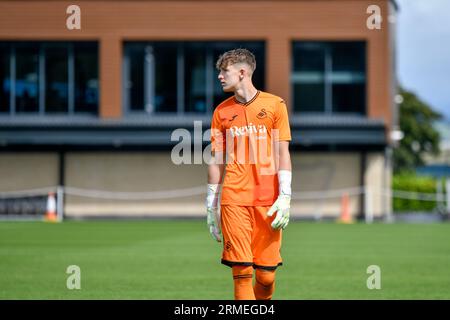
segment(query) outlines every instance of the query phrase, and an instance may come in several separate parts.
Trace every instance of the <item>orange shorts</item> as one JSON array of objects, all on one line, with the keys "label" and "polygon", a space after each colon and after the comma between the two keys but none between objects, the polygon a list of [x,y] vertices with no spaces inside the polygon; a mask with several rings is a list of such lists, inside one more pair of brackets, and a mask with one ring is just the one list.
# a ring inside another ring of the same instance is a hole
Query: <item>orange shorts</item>
[{"label": "orange shorts", "polygon": [[281,230],[276,230],[272,229],[271,224],[276,215],[269,217],[266,214],[270,206],[255,207],[248,206],[221,205],[221,222],[223,237],[223,244],[222,263],[231,267],[235,265],[253,266],[255,268],[274,270],[283,263],[280,254],[282,234]]}]

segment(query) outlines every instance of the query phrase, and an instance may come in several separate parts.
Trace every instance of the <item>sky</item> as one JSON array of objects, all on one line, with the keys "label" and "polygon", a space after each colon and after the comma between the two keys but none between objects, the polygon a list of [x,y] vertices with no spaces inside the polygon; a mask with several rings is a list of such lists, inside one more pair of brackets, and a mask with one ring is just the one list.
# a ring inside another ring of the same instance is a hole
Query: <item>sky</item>
[{"label": "sky", "polygon": [[400,84],[406,89],[414,92],[435,110],[441,113],[450,121],[450,0],[397,0],[399,11],[397,15],[397,73]]}]

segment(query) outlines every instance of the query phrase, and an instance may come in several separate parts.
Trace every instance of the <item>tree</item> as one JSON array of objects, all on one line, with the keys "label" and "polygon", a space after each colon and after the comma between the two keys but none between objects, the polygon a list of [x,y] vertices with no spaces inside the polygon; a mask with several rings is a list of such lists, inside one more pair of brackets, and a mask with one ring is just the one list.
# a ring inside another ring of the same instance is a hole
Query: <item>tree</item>
[{"label": "tree", "polygon": [[404,134],[404,138],[400,141],[400,145],[394,151],[394,170],[396,173],[408,171],[413,171],[416,167],[424,164],[423,157],[425,153],[430,153],[437,156],[440,152],[439,145],[440,137],[439,132],[433,128],[433,122],[442,118],[441,114],[435,111],[428,105],[417,97],[414,93],[400,88],[400,93],[403,99],[400,105],[400,128]]}]

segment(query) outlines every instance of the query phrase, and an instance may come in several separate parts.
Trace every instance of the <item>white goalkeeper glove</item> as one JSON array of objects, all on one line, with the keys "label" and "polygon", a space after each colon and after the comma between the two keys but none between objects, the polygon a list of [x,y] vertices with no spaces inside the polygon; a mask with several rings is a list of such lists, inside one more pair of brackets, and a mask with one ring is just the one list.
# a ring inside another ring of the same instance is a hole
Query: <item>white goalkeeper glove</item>
[{"label": "white goalkeeper glove", "polygon": [[209,231],[213,239],[217,241],[217,242],[221,242],[221,233],[220,216],[220,212],[218,206],[219,184],[208,184],[207,189],[206,205],[207,213],[207,224],[209,228]]},{"label": "white goalkeeper glove", "polygon": [[289,222],[290,212],[291,190],[291,185],[292,175],[291,171],[285,170],[281,170],[278,172],[279,188],[279,195],[277,199],[267,213],[270,218],[276,211],[277,214],[271,225],[273,229],[285,229]]}]

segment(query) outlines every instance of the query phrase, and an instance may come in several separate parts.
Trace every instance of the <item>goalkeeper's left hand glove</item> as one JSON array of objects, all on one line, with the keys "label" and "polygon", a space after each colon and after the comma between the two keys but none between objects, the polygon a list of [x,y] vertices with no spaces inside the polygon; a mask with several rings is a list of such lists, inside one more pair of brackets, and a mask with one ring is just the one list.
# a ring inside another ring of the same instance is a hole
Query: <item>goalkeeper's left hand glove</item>
[{"label": "goalkeeper's left hand glove", "polygon": [[285,170],[281,170],[278,172],[279,188],[279,195],[277,199],[267,213],[270,218],[276,211],[277,214],[271,225],[273,229],[285,229],[289,222],[290,212],[291,190],[291,185],[292,175],[291,171]]},{"label": "goalkeeper's left hand glove", "polygon": [[220,217],[219,208],[215,207],[216,208],[207,208],[207,223],[209,227],[209,231],[213,239],[217,241],[217,242],[221,242],[221,236]]},{"label": "goalkeeper's left hand glove", "polygon": [[276,211],[277,213],[276,217],[273,221],[271,225],[273,229],[285,229],[289,222],[290,212],[290,204],[291,196],[282,194],[277,199],[267,213],[270,218]]}]

